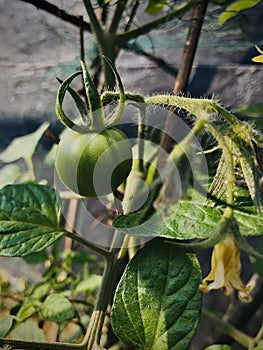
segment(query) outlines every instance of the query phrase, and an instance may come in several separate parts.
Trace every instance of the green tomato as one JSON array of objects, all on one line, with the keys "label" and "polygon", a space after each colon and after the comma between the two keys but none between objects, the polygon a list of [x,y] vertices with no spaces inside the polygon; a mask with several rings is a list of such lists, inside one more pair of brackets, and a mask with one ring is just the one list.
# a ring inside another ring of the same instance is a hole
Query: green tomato
[{"label": "green tomato", "polygon": [[78,194],[85,197],[96,197],[108,194],[116,190],[121,183],[125,180],[131,171],[132,163],[132,152],[130,142],[124,133],[115,128],[108,128],[101,132],[83,133],[79,133],[72,130],[69,130],[60,142],[58,148],[55,163],[55,167],[59,177],[66,187]]}]

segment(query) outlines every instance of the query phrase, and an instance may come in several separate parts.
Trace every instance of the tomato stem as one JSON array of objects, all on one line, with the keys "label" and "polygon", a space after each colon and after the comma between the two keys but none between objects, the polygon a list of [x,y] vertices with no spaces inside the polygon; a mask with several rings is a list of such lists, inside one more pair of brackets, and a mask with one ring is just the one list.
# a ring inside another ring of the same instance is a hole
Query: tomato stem
[{"label": "tomato stem", "polygon": [[112,296],[113,289],[116,284],[116,271],[119,261],[118,256],[119,252],[124,236],[121,232],[116,230],[114,235],[108,257],[103,276],[102,284],[100,290],[96,305],[91,317],[88,330],[82,344],[87,346],[87,350],[92,350],[95,345],[99,345],[101,336],[101,333],[108,304]]},{"label": "tomato stem", "polygon": [[65,235],[73,240],[74,240],[80,243],[84,246],[94,251],[102,256],[107,259],[109,257],[110,253],[109,251],[99,247],[99,246],[93,244],[89,242],[77,234],[66,231],[65,234]]}]

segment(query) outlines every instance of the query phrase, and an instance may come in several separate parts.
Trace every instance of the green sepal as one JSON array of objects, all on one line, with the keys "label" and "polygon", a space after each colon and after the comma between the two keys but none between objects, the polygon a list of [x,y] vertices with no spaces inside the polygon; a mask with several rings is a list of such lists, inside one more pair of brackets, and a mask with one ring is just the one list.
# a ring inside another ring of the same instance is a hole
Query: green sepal
[{"label": "green sepal", "polygon": [[117,112],[114,112],[114,115],[112,123],[113,124],[117,123],[121,118],[123,114],[125,105],[124,105],[126,97],[125,96],[124,87],[122,81],[118,72],[116,68],[112,62],[108,57],[104,56],[103,57],[107,63],[110,67],[114,74],[118,84],[119,92],[119,103],[118,107]]},{"label": "green sepal", "polygon": [[[68,86],[67,90],[73,99],[77,108],[84,123],[87,123],[88,119],[89,112],[87,107],[85,103],[77,92],[69,86]],[[61,85],[63,82],[61,79],[57,78],[58,81]]]},{"label": "green sepal", "polygon": [[71,120],[67,117],[63,110],[62,106],[66,91],[67,91],[70,84],[74,79],[74,78],[83,73],[80,71],[76,71],[78,72],[75,72],[66,79],[63,82],[58,89],[56,103],[56,114],[59,120],[66,126],[70,128],[80,132],[83,132],[88,130],[88,128],[83,126],[83,127],[77,125]]},{"label": "green sepal", "polygon": [[91,129],[94,130],[98,130],[104,127],[104,111],[102,101],[99,93],[95,85],[90,76],[84,61],[81,61],[82,72],[83,74],[84,82],[86,93],[88,100],[90,113],[91,115]]}]

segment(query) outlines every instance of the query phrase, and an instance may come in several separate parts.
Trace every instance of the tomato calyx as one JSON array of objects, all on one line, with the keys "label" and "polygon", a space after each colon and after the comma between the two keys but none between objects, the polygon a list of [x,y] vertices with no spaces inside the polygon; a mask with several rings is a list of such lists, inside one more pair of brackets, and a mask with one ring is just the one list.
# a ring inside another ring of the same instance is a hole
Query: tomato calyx
[{"label": "tomato calyx", "polygon": [[[94,83],[91,78],[84,61],[81,61],[81,68],[83,69],[72,74],[62,82],[58,79],[61,83],[57,93],[56,106],[56,113],[59,120],[67,127],[81,133],[87,133],[96,131],[98,132],[106,127],[105,123],[104,108],[102,99]],[[125,94],[122,82],[117,70],[111,61],[107,57],[103,56],[105,60],[114,73],[119,89],[119,102],[118,107],[114,110],[114,114],[111,118],[110,124],[107,127],[115,125],[121,118],[123,114],[125,103]],[[66,91],[68,91],[73,99],[83,121],[83,125],[75,124],[65,113],[62,106]],[[78,76],[82,74],[86,93],[88,101],[88,107],[84,102],[78,93],[71,88],[70,87],[71,82]],[[89,119],[87,120],[87,113]],[[89,125],[86,124],[90,121]]]}]

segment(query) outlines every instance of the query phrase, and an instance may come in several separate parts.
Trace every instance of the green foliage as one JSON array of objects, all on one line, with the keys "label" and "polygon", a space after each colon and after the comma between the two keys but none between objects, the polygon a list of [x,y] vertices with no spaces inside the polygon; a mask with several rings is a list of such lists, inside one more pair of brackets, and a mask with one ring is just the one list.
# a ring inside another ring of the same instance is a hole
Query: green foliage
[{"label": "green foliage", "polygon": [[0,176],[0,188],[12,183],[16,183],[23,175],[23,172],[21,171],[19,166],[15,164],[9,164],[5,166],[4,165],[1,169]]},{"label": "green foliage", "polygon": [[261,0],[245,0],[247,1],[242,0],[238,0],[233,4],[227,7],[227,8],[219,17],[219,23],[222,24],[223,24],[228,20],[235,16],[242,11],[246,10],[252,7],[261,2]]},{"label": "green foliage", "polygon": [[49,124],[49,123],[46,122],[41,125],[36,131],[30,134],[16,138],[12,141],[10,145],[0,154],[0,160],[6,163],[14,162],[15,161],[21,158],[22,158],[26,160],[31,159],[35,151],[37,145],[44,132],[47,128]]},{"label": "green foliage", "polygon": [[[132,174],[114,193],[122,203],[125,215],[111,212],[119,204],[108,195],[105,221],[117,229],[108,250],[91,243],[79,234],[69,232],[62,225],[60,214],[61,207],[69,204],[64,198],[61,204],[55,189],[35,182],[4,186],[0,191],[0,256],[23,256],[29,264],[43,264],[42,281],[32,286],[26,286],[22,294],[12,295],[11,289],[0,286],[2,292],[16,304],[0,322],[0,337],[23,339],[25,349],[36,345],[33,341],[47,341],[41,326],[46,322],[58,322],[57,343],[54,348],[73,349],[71,345],[59,341],[82,342],[77,348],[90,350],[103,347],[107,340],[109,321],[119,341],[143,350],[185,350],[189,348],[201,317],[202,295],[199,289],[201,282],[201,271],[194,250],[217,246],[217,256],[213,255],[211,272],[208,279],[211,284],[234,288],[243,293],[247,291],[240,279],[240,247],[250,255],[257,271],[262,254],[248,245],[244,237],[260,236],[263,232],[262,199],[259,179],[262,175],[258,151],[263,145],[263,135],[249,124],[242,122],[213,99],[195,99],[183,96],[159,95],[147,97],[136,94],[125,94],[122,82],[114,64],[118,52],[130,42],[176,18],[180,18],[196,5],[196,1],[176,2],[148,0],[145,12],[150,15],[158,15],[152,20],[136,28],[131,24],[136,15],[138,2],[118,1],[114,4],[106,1],[97,3],[105,15],[111,10],[109,26],[99,21],[89,0],[84,1],[100,54],[105,54],[105,86],[112,89],[117,81],[119,92],[106,91],[100,95],[84,63],[82,69],[88,106],[69,84],[82,72],[76,72],[62,82],[58,90],[56,112],[62,123],[82,133],[104,126],[104,113],[109,104],[120,103],[106,121],[117,123],[123,116],[125,99],[138,109],[138,142],[134,148],[143,159],[134,161]],[[155,144],[150,150],[143,146],[147,135],[143,122],[148,106],[167,105],[186,112],[192,129],[173,146],[169,158],[163,167],[164,175],[161,182],[155,169],[158,159]],[[15,164],[6,164],[0,175],[0,185],[28,180],[35,181],[32,159],[39,141],[49,124],[45,123],[32,134],[15,139],[0,155],[0,160],[9,163],[24,159],[28,168],[27,175]],[[170,201],[176,191],[171,186],[173,175],[171,164],[181,170],[182,163],[186,163],[184,170],[188,171],[189,163],[200,157],[202,150],[193,147],[195,139],[201,142],[204,131],[207,135],[207,153],[216,151],[216,158],[208,158],[208,172],[205,184],[213,177],[208,191],[199,184],[196,189],[192,180],[185,176],[186,188],[181,198]],[[256,5],[260,1],[236,1],[220,16],[219,23],[224,23],[238,13]],[[62,106],[67,91],[73,99],[82,118],[82,125],[76,124],[67,117]],[[64,237],[70,238],[102,255],[106,261],[102,263],[98,257],[71,247],[64,250],[58,239]],[[241,107],[237,112],[260,117],[262,105]],[[132,257],[120,277],[116,272],[122,263],[121,258],[127,250]],[[234,249],[224,250],[224,243],[227,235]],[[224,345],[211,345],[208,350],[231,349]],[[110,321],[107,317],[107,307],[114,296]],[[234,2],[227,0],[212,0],[220,6]],[[147,197],[142,207],[136,208],[143,196]],[[151,240],[143,244],[138,243],[141,236]],[[8,339],[0,339],[0,347],[8,344]],[[70,335],[63,338],[62,333],[70,327]],[[115,293],[115,277],[120,279]],[[133,180],[140,180],[138,187],[133,186]],[[165,198],[164,205],[159,206],[163,194]],[[105,266],[104,273],[101,277],[101,265]],[[68,162],[69,168],[74,164]]]},{"label": "green foliage", "polygon": [[75,311],[73,305],[61,294],[54,294],[56,293],[49,295],[45,300],[41,307],[40,313],[39,313],[42,318],[48,321],[53,322],[60,322],[71,319],[75,316]]},{"label": "green foliage", "polygon": [[163,9],[168,3],[166,0],[149,0],[148,3],[147,8],[146,6],[145,12],[150,15],[155,15],[162,11]]},{"label": "green foliage", "polygon": [[26,320],[25,322],[21,324],[11,332],[10,336],[14,339],[22,340],[27,341],[36,341],[41,342],[46,341],[46,338],[42,329],[38,326],[37,322],[36,322],[32,320]]},{"label": "green foliage", "polygon": [[186,254],[173,246],[160,240],[152,240],[145,245],[128,264],[116,290],[111,317],[114,331],[125,344],[134,346],[138,349],[157,350],[179,349],[184,350],[188,349],[196,328],[199,322],[201,310],[202,298],[198,287],[201,281],[200,268],[194,255]]},{"label": "green foliage", "polygon": [[12,328],[13,323],[15,318],[11,315],[5,317],[0,320],[0,338],[2,338],[6,336],[11,328]]},{"label": "green foliage", "polygon": [[244,105],[234,109],[233,112],[237,113],[243,116],[256,117],[263,117],[263,104],[250,104],[248,105]]},{"label": "green foliage", "polygon": [[102,276],[94,274],[92,274],[87,277],[88,278],[83,279],[77,283],[74,289],[74,294],[77,294],[85,292],[85,293],[93,291],[95,291],[100,287],[102,280]]},{"label": "green foliage", "polygon": [[60,208],[58,198],[55,190],[50,187],[31,183],[26,184],[14,185],[8,185],[0,190],[0,255],[5,256],[23,256],[32,254],[41,251],[53,243],[59,238],[63,236],[64,232],[59,224],[60,220]]},{"label": "green foliage", "polygon": [[[35,131],[33,133],[15,138],[6,149],[0,153],[0,161],[7,163],[16,163],[14,164],[7,164],[1,168],[0,177],[0,188],[8,184],[18,183],[25,181],[34,181],[35,179],[33,160],[33,156],[36,150],[40,140],[43,134],[48,127],[50,123],[45,122]],[[16,164],[21,158],[24,162],[24,164]]]}]

